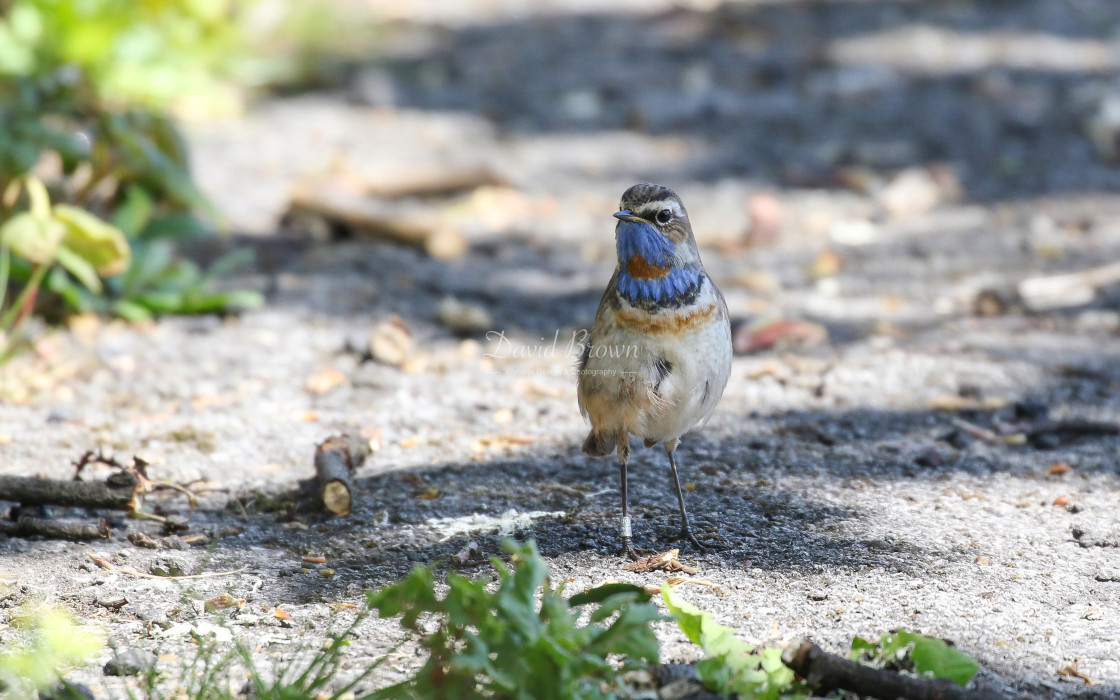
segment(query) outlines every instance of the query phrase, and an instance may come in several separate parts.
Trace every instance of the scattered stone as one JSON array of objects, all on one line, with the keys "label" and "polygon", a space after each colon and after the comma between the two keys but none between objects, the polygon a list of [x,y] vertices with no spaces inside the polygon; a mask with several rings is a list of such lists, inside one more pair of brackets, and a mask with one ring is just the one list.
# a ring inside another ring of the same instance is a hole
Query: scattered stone
[{"label": "scattered stone", "polygon": [[481,306],[460,301],[454,297],[448,296],[439,301],[438,314],[440,321],[455,333],[465,335],[473,334],[493,329],[493,321],[489,312]]},{"label": "scattered stone", "polygon": [[975,296],[972,303],[972,311],[974,315],[984,317],[999,316],[1007,313],[1009,309],[1010,305],[1006,298],[1004,293],[994,289],[982,289]]},{"label": "scattered stone", "polygon": [[929,170],[922,168],[911,168],[902,171],[878,193],[877,201],[891,217],[902,218],[914,216],[926,213],[944,201],[945,197],[940,183]]},{"label": "scattered stone", "polygon": [[148,569],[152,575],[166,577],[177,577],[191,574],[192,567],[184,560],[178,557],[166,556],[160,556],[153,560]]},{"label": "scattered stone", "polygon": [[926,467],[941,467],[945,462],[945,458],[942,452],[935,447],[929,446],[921,449],[915,456],[914,459],[915,464]]},{"label": "scattered stone", "polygon": [[1072,536],[1082,548],[1097,547],[1120,547],[1120,526],[1114,524],[1101,526],[1094,524],[1079,523],[1072,527]]},{"label": "scattered stone", "polygon": [[155,654],[145,650],[135,648],[131,648],[116,653],[103,667],[103,673],[108,676],[129,676],[141,674],[146,670],[155,667],[157,660]]},{"label": "scattered stone", "polygon": [[1094,579],[1099,582],[1115,582],[1120,583],[1120,568],[1105,568],[1097,571],[1094,576]]},{"label": "scattered stone", "polygon": [[112,598],[98,598],[96,601],[99,606],[112,610],[118,610],[130,602],[128,598],[122,597],[114,597]]},{"label": "scattered stone", "polygon": [[162,608],[151,606],[135,609],[135,614],[142,620],[150,625],[154,625],[166,628],[169,624],[168,612]]},{"label": "scattered stone", "polygon": [[[83,697],[89,700],[96,700],[96,697],[91,689],[84,684],[68,682],[64,683],[60,682],[49,690],[39,692],[39,700],[74,700],[78,697]],[[4,691],[4,687],[0,685],[0,692]]]}]

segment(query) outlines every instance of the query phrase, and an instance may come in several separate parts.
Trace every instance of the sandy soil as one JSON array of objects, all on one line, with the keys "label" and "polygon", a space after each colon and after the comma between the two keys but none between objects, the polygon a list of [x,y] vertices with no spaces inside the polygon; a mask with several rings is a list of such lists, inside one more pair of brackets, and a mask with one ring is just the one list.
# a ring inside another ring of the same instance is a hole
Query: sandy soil
[{"label": "sandy soil", "polygon": [[[240,122],[195,126],[191,135],[199,177],[242,236],[193,251],[203,259],[237,243],[258,250],[255,268],[223,283],[266,291],[267,308],[235,318],[168,318],[148,327],[80,318],[64,329],[46,329],[35,351],[0,369],[0,473],[66,477],[87,448],[145,458],[158,478],[198,485],[204,493],[189,530],[214,535],[213,546],[154,551],[132,545],[128,532],[160,533],[158,524],[117,520],[110,540],[92,544],[0,538],[0,645],[17,633],[5,623],[22,600],[46,598],[107,626],[115,644],[186,656],[189,624],[212,619],[197,602],[226,591],[246,604],[228,620],[266,658],[286,662],[350,616],[363,591],[398,579],[416,564],[441,564],[475,540],[482,556],[463,568],[489,576],[484,556],[499,551],[500,531],[535,539],[557,575],[574,591],[612,579],[658,584],[665,574],[628,574],[618,553],[616,468],[584,456],[568,340],[590,322],[614,263],[611,214],[622,189],[638,180],[656,180],[677,188],[693,216],[709,272],[725,291],[737,328],[771,315],[822,325],[829,340],[738,355],[722,404],[707,428],[685,440],[680,452],[690,511],[711,552],[681,556],[720,588],[687,587],[684,595],[753,641],[777,645],[807,634],[832,651],[899,626],[951,640],[983,665],[977,686],[1013,698],[1110,698],[1120,696],[1120,437],[1048,435],[1021,445],[977,439],[959,421],[995,430],[1046,412],[1053,418],[1120,422],[1120,319],[1115,288],[1073,308],[1032,312],[1013,297],[1020,279],[1113,262],[1120,247],[1120,171],[1108,162],[1105,103],[1118,99],[1113,75],[1120,8],[1104,2],[752,3],[637,13],[625,5],[590,15],[480,9],[473,21],[435,22],[422,3],[393,24],[382,47],[328,92],[264,101]],[[457,228],[470,244],[464,256],[444,261],[395,243],[342,236],[319,221],[283,216],[293,187],[372,180],[426,166],[488,169],[501,184],[396,204]],[[380,448],[357,475],[357,507],[348,519],[326,517],[297,494],[317,442],[340,431],[380,433]],[[630,484],[637,545],[665,549],[678,524],[663,453],[636,449]],[[408,328],[413,343],[401,366],[361,360],[371,330],[395,313]],[[401,638],[391,621],[366,620],[347,656],[348,673],[384,653]],[[132,570],[245,571],[224,577],[177,582],[106,572],[91,563],[87,550]],[[465,333],[448,328],[448,297],[490,315]],[[117,697],[121,680],[101,675],[104,658],[72,677]],[[695,657],[679,631],[661,626],[667,661]],[[187,517],[183,497],[161,492],[147,505]],[[405,647],[379,679],[396,678],[417,662]],[[993,316],[974,313],[982,289],[998,292]],[[1074,666],[1097,685],[1060,673]]]}]

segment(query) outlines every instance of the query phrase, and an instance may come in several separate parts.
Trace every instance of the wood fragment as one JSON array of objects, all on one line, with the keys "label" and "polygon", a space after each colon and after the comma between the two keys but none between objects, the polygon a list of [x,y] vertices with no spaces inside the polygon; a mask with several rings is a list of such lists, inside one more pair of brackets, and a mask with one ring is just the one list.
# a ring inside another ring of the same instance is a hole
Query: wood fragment
[{"label": "wood fragment", "polygon": [[1004,444],[1017,445],[1026,443],[1027,436],[1024,433],[1018,432],[1005,435],[1001,435],[992,431],[959,418],[953,418],[952,424],[967,434],[977,439],[994,444]]},{"label": "wood fragment", "polygon": [[365,191],[371,195],[388,199],[396,199],[408,197],[429,197],[453,194],[486,186],[499,186],[507,184],[489,170],[482,167],[459,167],[442,164],[424,167],[416,166],[404,172],[398,169],[377,175],[367,174],[362,176]]},{"label": "wood fragment", "polygon": [[1120,434],[1120,424],[1107,422],[1078,419],[1069,419],[1067,420],[1046,420],[1033,423],[1026,432],[1027,436],[1032,439],[1043,434],[1051,434],[1074,437],[1110,435]]},{"label": "wood fragment", "polygon": [[100,539],[105,539],[109,537],[109,526],[107,521],[103,518],[94,523],[88,523],[63,520],[36,518],[22,515],[15,522],[0,520],[0,534],[4,534],[10,537],[29,537],[38,535],[55,539],[61,539],[75,541],[84,541]]},{"label": "wood fragment", "polygon": [[1120,261],[1110,264],[1061,275],[1029,278],[1019,283],[1018,292],[1024,303],[1032,310],[1042,310],[1064,308],[1081,305],[1090,302],[1094,298],[1096,289],[1120,282]]},{"label": "wood fragment", "polygon": [[0,475],[0,498],[27,506],[36,505],[47,505],[124,510],[130,513],[139,512],[145,483],[141,475],[126,470],[112,474],[103,482],[67,481],[29,477]]},{"label": "wood fragment", "polygon": [[817,691],[839,689],[884,700],[1002,700],[1006,700],[1002,694],[969,690],[946,679],[923,678],[871,667],[825,651],[807,639],[794,640],[783,652],[781,661]]},{"label": "wood fragment", "polygon": [[316,447],[314,463],[321,496],[325,508],[335,515],[344,516],[350,514],[352,503],[352,476],[355,470],[359,468],[371,452],[368,441],[357,437],[342,435],[328,438]]},{"label": "wood fragment", "polygon": [[308,214],[345,225],[359,235],[371,238],[386,239],[420,248],[436,259],[451,260],[461,257],[467,251],[467,241],[462,231],[433,212],[430,207],[407,209],[379,199],[351,194],[337,189],[298,190],[293,194],[291,208],[292,214]]}]

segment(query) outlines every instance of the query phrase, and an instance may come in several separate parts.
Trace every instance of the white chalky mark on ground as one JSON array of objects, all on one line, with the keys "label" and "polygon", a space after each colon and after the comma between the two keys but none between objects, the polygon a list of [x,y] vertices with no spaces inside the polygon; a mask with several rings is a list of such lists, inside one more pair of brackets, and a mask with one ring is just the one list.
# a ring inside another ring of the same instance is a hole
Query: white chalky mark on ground
[{"label": "white chalky mark on ground", "polygon": [[473,532],[496,532],[501,536],[506,536],[531,527],[534,520],[545,518],[554,518],[564,515],[564,511],[532,511],[523,513],[511,508],[497,517],[478,513],[467,516],[438,518],[431,518],[426,521],[427,525],[441,534],[441,542],[446,541],[458,535]]}]

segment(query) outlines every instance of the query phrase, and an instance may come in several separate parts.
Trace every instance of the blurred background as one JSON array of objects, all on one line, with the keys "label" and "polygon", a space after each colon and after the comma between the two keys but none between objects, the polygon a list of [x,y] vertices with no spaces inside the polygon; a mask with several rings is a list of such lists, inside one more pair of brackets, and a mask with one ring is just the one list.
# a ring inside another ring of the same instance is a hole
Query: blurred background
[{"label": "blurred background", "polygon": [[[439,261],[505,260],[496,275],[470,282],[472,266],[452,265],[439,291],[478,297],[500,321],[537,329],[575,321],[551,302],[590,295],[613,264],[609,214],[623,188],[641,179],[669,184],[685,197],[699,238],[740,319],[793,316],[825,322],[771,329],[777,340],[799,343],[864,334],[869,323],[930,323],[957,313],[1001,313],[1018,304],[1051,308],[1090,303],[1100,280],[1022,297],[1019,283],[1044,272],[1091,267],[1114,256],[1120,149],[1120,8],[1107,0],[873,0],[510,2],[239,0],[54,2],[10,0],[0,6],[0,185],[8,228],[6,348],[24,341],[17,324],[27,317],[23,286],[42,288],[36,307],[49,320],[88,311],[139,320],[166,314],[221,313],[259,306],[273,287],[214,286],[253,257],[233,236],[312,241],[357,237],[408,245]],[[28,215],[40,182],[62,217],[36,229]],[[81,208],[111,228],[101,230],[64,206]],[[741,336],[741,350],[775,339]],[[510,295],[544,302],[502,306]],[[234,251],[210,271],[216,252]],[[369,293],[341,303],[369,305]]]}]

